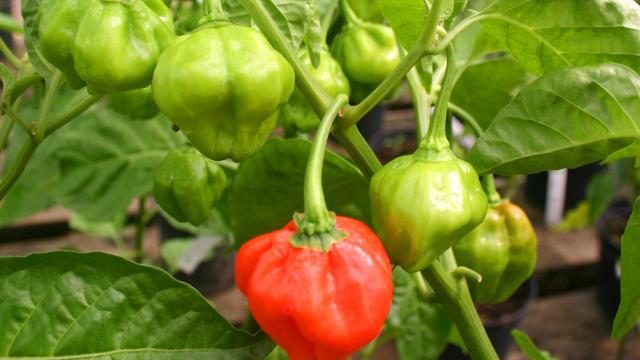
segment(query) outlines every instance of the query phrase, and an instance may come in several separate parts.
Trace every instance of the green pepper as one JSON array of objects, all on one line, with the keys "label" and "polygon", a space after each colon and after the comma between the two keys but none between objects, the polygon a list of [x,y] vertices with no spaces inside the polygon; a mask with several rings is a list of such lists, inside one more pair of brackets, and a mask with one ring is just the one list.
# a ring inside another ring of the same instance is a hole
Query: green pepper
[{"label": "green pepper", "polygon": [[350,83],[352,94],[351,99],[354,104],[361,101],[371,92],[393,71],[400,61],[400,55],[393,30],[387,26],[365,22],[357,24],[350,24],[335,38],[331,48],[331,52],[341,65]]},{"label": "green pepper", "polygon": [[150,119],[156,116],[160,112],[156,104],[150,87],[142,89],[114,93],[109,96],[109,106],[115,110],[130,117],[132,119]]},{"label": "green pepper", "polygon": [[161,55],[154,76],[152,87],[155,100],[162,112],[178,126],[200,152],[214,160],[229,158],[240,161],[252,155],[269,137],[276,126],[279,110],[288,100],[294,88],[295,80],[294,72],[289,64],[269,43],[261,33],[250,27],[225,23],[214,26],[205,26],[189,34],[178,37]]},{"label": "green pepper", "polygon": [[[310,73],[314,80],[333,98],[340,94],[344,94],[348,96],[350,93],[350,88],[348,80],[345,76],[339,63],[333,58],[328,50],[323,48],[320,53],[320,62],[318,67],[314,67],[311,61],[308,51],[304,50],[299,56],[302,63]],[[301,132],[307,132],[316,128],[319,124],[320,120],[310,105],[299,90],[295,89],[288,103],[282,108],[279,120],[285,129],[290,130],[295,130]]]},{"label": "green pepper", "polygon": [[397,263],[409,272],[419,271],[428,266],[457,240],[473,229],[483,221],[487,208],[487,199],[473,166],[457,158],[449,148],[438,150],[421,147],[413,154],[399,157],[390,162],[374,175],[370,184],[370,196],[372,207],[372,217],[374,228],[380,237],[393,263]]},{"label": "green pepper", "polygon": [[165,156],[156,169],[154,179],[153,193],[157,203],[163,210],[178,221],[187,222],[197,226],[205,222],[210,215],[211,209],[215,202],[219,200],[225,190],[226,182],[226,176],[223,169],[213,161],[203,156],[196,150],[192,148],[183,148],[171,151]]},{"label": "green pepper", "polygon": [[479,303],[499,303],[508,299],[531,275],[535,267],[537,256],[536,252],[537,240],[535,232],[527,216],[522,209],[508,201],[504,201],[496,205],[490,206],[485,219],[481,225],[454,244],[454,250],[458,265],[468,267],[479,273],[483,277],[480,283],[469,281],[469,287],[475,301]]},{"label": "green pepper", "polygon": [[69,85],[74,89],[78,89],[86,85],[89,92],[95,94],[123,91],[146,87],[150,84],[158,57],[174,38],[174,31],[171,12],[161,0],[43,0],[40,6],[39,39],[43,56],[63,73]]}]

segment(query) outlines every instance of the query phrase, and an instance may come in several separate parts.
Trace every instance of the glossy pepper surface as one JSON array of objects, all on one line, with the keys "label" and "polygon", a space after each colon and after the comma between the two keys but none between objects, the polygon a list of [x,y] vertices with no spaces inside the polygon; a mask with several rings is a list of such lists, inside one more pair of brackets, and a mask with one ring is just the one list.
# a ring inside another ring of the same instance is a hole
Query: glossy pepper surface
[{"label": "glossy pepper surface", "polygon": [[154,180],[153,193],[157,203],[161,208],[178,221],[187,222],[197,226],[203,223],[208,219],[212,206],[223,194],[226,184],[226,176],[223,169],[213,161],[203,156],[196,150],[192,148],[183,148],[170,151],[156,168]]},{"label": "glossy pepper surface", "polygon": [[442,150],[433,150],[420,147],[414,154],[399,157],[390,162],[374,175],[370,184],[370,197],[372,205],[372,216],[374,228],[381,239],[392,262],[401,265],[406,271],[411,272],[422,270],[460,238],[482,222],[487,209],[487,198],[482,188],[477,174],[471,165],[457,158],[448,147]]},{"label": "glossy pepper surface", "polygon": [[132,119],[141,119],[141,120],[153,118],[159,113],[159,110],[152,95],[151,88],[147,86],[147,88],[114,93],[109,96],[109,106],[115,110],[130,117]]},{"label": "glossy pepper surface", "polygon": [[171,12],[161,0],[44,0],[40,5],[39,39],[43,56],[61,71],[72,88],[77,89],[86,85],[89,92],[95,94],[129,90],[146,87],[150,84],[158,57],[174,38],[174,31]]},{"label": "glossy pepper surface", "polygon": [[155,100],[162,112],[178,126],[200,152],[214,160],[229,158],[239,162],[253,154],[268,139],[275,127],[280,107],[287,102],[294,88],[295,79],[293,69],[280,54],[274,50],[261,33],[250,27],[228,24],[222,24],[217,26],[207,26],[177,38],[164,52],[160,58],[154,76],[152,87]]},{"label": "glossy pepper surface", "polygon": [[282,229],[256,237],[242,246],[236,259],[235,279],[240,290],[247,296],[251,312],[262,329],[287,352],[291,360],[325,360],[344,359],[371,341],[379,334],[391,305],[393,287],[389,260],[377,236],[364,224],[354,219],[337,216],[336,229],[344,233],[344,238],[332,244],[327,252],[305,247],[293,247],[290,240],[298,231],[293,221]]},{"label": "glossy pepper surface", "polygon": [[[348,96],[350,92],[349,82],[344,73],[339,63],[333,58],[328,50],[322,49],[320,53],[320,62],[318,67],[314,67],[311,61],[308,51],[302,51],[299,57],[302,63],[307,69],[315,81],[333,98],[340,94],[344,94]],[[310,105],[306,100],[300,91],[296,89],[288,102],[282,109],[279,120],[286,129],[294,129],[301,132],[307,132],[316,128],[319,124],[320,120]]]},{"label": "glossy pepper surface", "polygon": [[393,29],[383,25],[365,22],[360,24],[353,24],[346,27],[343,32],[334,39],[331,49],[332,54],[342,66],[343,70],[350,82],[352,98],[353,102],[360,102],[386,78],[400,62],[400,56]]},{"label": "glossy pepper surface", "polygon": [[508,201],[504,201],[494,206],[491,206],[483,223],[456,243],[453,248],[459,265],[469,267],[482,275],[483,280],[479,283],[469,281],[469,287],[475,301],[479,303],[499,303],[508,299],[526,279],[530,277],[535,267],[537,256],[536,250],[537,238],[529,219],[522,209]]}]

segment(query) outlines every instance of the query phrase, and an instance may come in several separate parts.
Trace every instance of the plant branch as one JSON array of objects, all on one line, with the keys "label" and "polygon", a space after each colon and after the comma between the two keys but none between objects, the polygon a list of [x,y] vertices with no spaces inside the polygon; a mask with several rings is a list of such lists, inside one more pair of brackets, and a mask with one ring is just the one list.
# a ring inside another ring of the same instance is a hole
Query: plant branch
[{"label": "plant branch", "polygon": [[422,272],[433,289],[439,301],[446,309],[452,318],[473,360],[497,360],[498,357],[489,339],[472,301],[464,277],[457,280],[448,272],[438,260],[436,260]]},{"label": "plant branch", "polygon": [[338,127],[334,128],[333,134],[345,148],[356,164],[367,178],[370,179],[382,166],[376,155],[358,130],[356,126],[352,126],[346,129],[342,129]]},{"label": "plant branch", "polygon": [[12,120],[18,123],[30,136],[32,132],[32,129],[30,125],[19,115],[13,107],[6,107],[4,111],[5,111],[5,115],[6,115]]},{"label": "plant branch", "polygon": [[11,166],[7,172],[0,181],[0,199],[1,201],[15,183],[23,172],[32,156],[38,144],[34,141],[32,137],[28,137],[21,149],[15,162]]},{"label": "plant branch", "polygon": [[465,124],[469,125],[473,132],[478,137],[483,134],[483,129],[475,118],[469,113],[461,107],[455,104],[456,103],[449,102],[448,107],[456,116],[458,118],[464,122]]},{"label": "plant branch", "polygon": [[355,124],[365,115],[369,112],[389,94],[402,80],[405,76],[427,52],[427,50],[432,48],[435,41],[436,30],[443,7],[443,0],[434,0],[431,12],[425,22],[420,35],[418,39],[412,48],[387,78],[370,94],[358,105],[348,108],[340,125],[343,128],[347,128]]},{"label": "plant branch", "polygon": [[415,67],[407,73],[407,78],[412,95],[412,100],[416,113],[416,131],[418,139],[422,139],[426,134],[429,125],[431,113],[431,100],[422,83]]},{"label": "plant branch", "polygon": [[46,136],[48,136],[82,113],[101,99],[103,95],[86,95],[85,98],[80,101],[76,104],[71,106],[71,108],[66,112],[56,117],[50,121],[46,131]]},{"label": "plant branch", "polygon": [[55,71],[51,79],[47,82],[46,87],[45,95],[40,109],[38,118],[36,123],[35,140],[36,143],[41,143],[45,138],[47,129],[47,125],[49,118],[49,113],[55,96],[63,80],[62,75],[60,71]]},{"label": "plant branch", "polygon": [[20,69],[23,65],[22,63],[8,46],[5,41],[1,38],[0,39],[0,53],[2,53],[12,66],[17,69]]}]

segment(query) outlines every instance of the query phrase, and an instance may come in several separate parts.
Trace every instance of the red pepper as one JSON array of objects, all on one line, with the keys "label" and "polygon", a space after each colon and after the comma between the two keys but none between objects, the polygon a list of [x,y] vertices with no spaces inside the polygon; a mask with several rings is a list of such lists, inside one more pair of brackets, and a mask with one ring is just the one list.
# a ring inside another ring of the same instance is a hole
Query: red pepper
[{"label": "red pepper", "polygon": [[379,238],[364,224],[351,218],[336,216],[328,211],[322,190],[322,166],[327,140],[333,120],[349,99],[341,93],[324,117],[318,129],[310,154],[305,177],[305,214],[294,214],[294,220],[282,229],[256,237],[242,246],[236,259],[235,278],[238,287],[246,295],[253,318],[269,336],[287,352],[291,360],[335,360],[344,359],[374,339],[380,332],[391,305],[393,293],[392,272],[390,261]]},{"label": "red pepper", "polygon": [[368,343],[378,335],[391,305],[392,293],[391,264],[379,239],[366,225],[354,219],[337,216],[336,229],[346,234],[345,238],[332,244],[328,252],[310,248],[296,248],[290,244],[290,239],[298,230],[293,221],[282,229],[253,238],[241,248],[236,260],[235,279],[240,290],[247,296],[251,312],[259,325],[277,343],[286,350],[292,360],[343,359]]}]

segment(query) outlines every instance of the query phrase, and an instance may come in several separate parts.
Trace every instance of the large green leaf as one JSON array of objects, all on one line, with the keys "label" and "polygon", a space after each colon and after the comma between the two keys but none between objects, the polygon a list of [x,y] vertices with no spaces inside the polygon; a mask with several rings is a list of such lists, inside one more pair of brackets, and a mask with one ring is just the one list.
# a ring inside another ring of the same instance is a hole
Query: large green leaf
[{"label": "large green leaf", "polygon": [[108,220],[113,218],[114,214],[125,209],[134,198],[151,192],[153,183],[153,173],[158,162],[163,158],[167,151],[184,143],[183,138],[172,130],[169,122],[163,116],[147,121],[130,121],[125,117],[102,106],[97,110],[88,112],[80,119],[75,119],[78,125],[60,135],[57,141],[59,145],[55,150],[55,156],[60,167],[61,180],[57,187],[57,198],[61,204],[83,214],[87,219],[98,220]]},{"label": "large green leaf", "polygon": [[621,257],[620,261],[621,285],[621,302],[616,315],[613,326],[612,335],[615,339],[623,336],[633,328],[640,320],[640,197],[635,202],[633,211],[629,220],[621,241]]},{"label": "large green leaf", "polygon": [[[292,219],[293,213],[304,211],[303,196],[304,173],[311,145],[309,141],[297,139],[286,140],[274,139],[268,142],[253,156],[240,165],[229,199],[229,208],[231,219],[231,224],[238,246],[254,236],[281,228]],[[325,198],[329,209],[339,215],[345,215],[369,223],[370,215],[368,192],[368,182],[357,168],[343,158],[331,152],[326,152],[323,170],[323,182]]]},{"label": "large green leaf", "polygon": [[482,128],[486,129],[499,111],[509,103],[528,79],[527,73],[516,61],[509,57],[489,59],[475,63],[466,68],[457,82],[451,97],[452,102],[461,107],[478,121]]},{"label": "large green leaf", "polygon": [[512,102],[499,113],[468,154],[468,159],[480,173],[521,174],[561,168],[572,168],[603,159],[610,153],[628,145],[640,136],[640,93],[640,77],[628,68],[620,65],[610,64],[591,67],[562,69],[544,76],[524,88]]},{"label": "large green leaf", "polygon": [[115,256],[99,253],[54,252],[23,257],[0,257],[0,320],[0,358],[61,359],[261,359],[272,350],[273,345],[262,333],[254,336],[234,328],[192,287],[174,279],[165,272],[155,267],[140,265]]},{"label": "large green leaf", "polygon": [[482,21],[485,28],[500,41],[527,70],[538,75],[563,67],[617,63],[627,65],[635,71],[640,71],[640,6],[630,0],[500,0],[482,13],[499,15],[503,19]]},{"label": "large green leaf", "polygon": [[448,343],[448,336],[453,324],[451,319],[443,307],[438,304],[428,303],[421,298],[410,275],[398,267],[393,273],[394,287],[393,303],[385,325],[385,334],[394,338],[401,360],[424,360],[437,359]]}]

